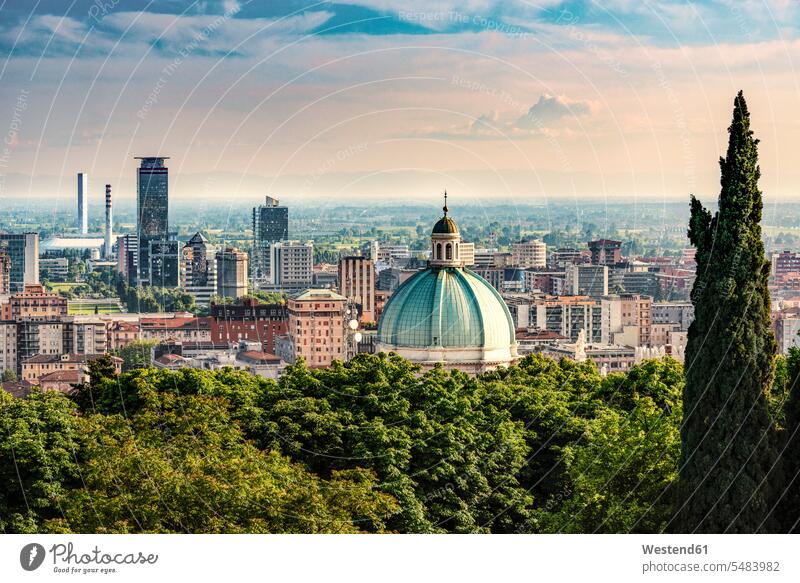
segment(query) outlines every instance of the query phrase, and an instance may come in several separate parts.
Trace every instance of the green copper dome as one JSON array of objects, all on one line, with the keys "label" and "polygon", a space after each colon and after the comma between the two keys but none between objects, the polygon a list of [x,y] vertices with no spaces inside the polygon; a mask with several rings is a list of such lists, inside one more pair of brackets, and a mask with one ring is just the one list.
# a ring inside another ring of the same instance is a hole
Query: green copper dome
[{"label": "green copper dome", "polygon": [[390,298],[383,312],[378,329],[378,342],[391,346],[420,348],[431,347],[456,348],[460,347],[507,348],[515,343],[514,325],[507,307],[497,291],[485,280],[472,271],[457,267],[429,268],[403,283]]}]

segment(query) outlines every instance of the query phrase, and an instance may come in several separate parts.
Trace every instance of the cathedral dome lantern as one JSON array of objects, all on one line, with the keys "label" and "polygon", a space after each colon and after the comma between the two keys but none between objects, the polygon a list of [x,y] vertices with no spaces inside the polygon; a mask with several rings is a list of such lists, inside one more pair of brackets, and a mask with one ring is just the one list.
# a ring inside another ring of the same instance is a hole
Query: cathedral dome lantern
[{"label": "cathedral dome lantern", "polygon": [[463,262],[460,256],[460,247],[461,239],[459,230],[457,224],[452,218],[448,216],[447,195],[445,190],[444,197],[445,202],[443,208],[444,215],[434,225],[431,236],[431,256],[430,265],[433,267],[463,267]]}]

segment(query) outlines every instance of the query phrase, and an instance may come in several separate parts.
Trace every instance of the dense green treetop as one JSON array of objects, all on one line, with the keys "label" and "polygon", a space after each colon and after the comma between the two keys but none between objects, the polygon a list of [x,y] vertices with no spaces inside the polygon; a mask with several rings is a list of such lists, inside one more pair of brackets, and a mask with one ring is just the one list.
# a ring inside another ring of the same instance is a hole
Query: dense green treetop
[{"label": "dense green treetop", "polygon": [[0,428],[12,428],[10,441],[2,440],[2,475],[8,493],[0,510],[0,524],[5,531],[92,532],[615,532],[663,530],[673,509],[671,484],[676,476],[682,383],[681,366],[673,360],[647,361],[627,374],[600,375],[593,364],[528,356],[515,366],[476,377],[436,368],[426,373],[395,355],[360,355],[346,364],[338,363],[327,369],[308,369],[302,361],[291,365],[278,382],[228,368],[217,371],[138,369],[116,376],[106,362],[92,363],[90,383],[80,386],[73,396],[35,392],[26,400],[5,396],[0,403]]}]

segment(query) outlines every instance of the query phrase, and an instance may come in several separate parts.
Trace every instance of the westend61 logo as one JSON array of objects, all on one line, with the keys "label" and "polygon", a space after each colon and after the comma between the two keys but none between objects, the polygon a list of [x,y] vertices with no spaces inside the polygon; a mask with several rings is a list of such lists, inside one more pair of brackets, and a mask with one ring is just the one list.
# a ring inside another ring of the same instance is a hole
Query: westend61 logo
[{"label": "westend61 logo", "polygon": [[25,571],[34,571],[42,565],[47,555],[51,555],[54,573],[80,573],[84,574],[95,573],[107,574],[117,572],[116,565],[142,565],[155,564],[159,558],[158,554],[130,553],[105,553],[97,546],[87,552],[76,552],[73,543],[64,544],[54,544],[47,552],[41,544],[35,543],[25,544],[20,553],[20,564]]}]

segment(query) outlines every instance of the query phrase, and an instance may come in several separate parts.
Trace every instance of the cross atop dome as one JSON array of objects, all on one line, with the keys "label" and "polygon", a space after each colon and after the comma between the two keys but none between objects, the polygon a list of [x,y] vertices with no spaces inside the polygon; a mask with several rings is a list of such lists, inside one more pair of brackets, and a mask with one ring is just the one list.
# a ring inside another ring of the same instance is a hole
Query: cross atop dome
[{"label": "cross atop dome", "polygon": [[447,216],[448,211],[447,202],[447,193],[445,189],[444,194],[444,207],[443,205],[444,216]]}]

